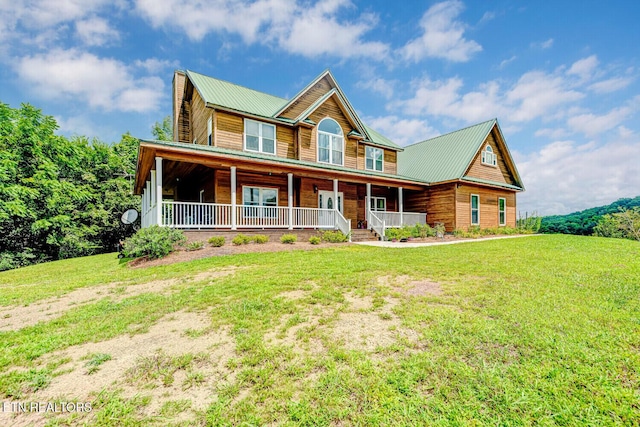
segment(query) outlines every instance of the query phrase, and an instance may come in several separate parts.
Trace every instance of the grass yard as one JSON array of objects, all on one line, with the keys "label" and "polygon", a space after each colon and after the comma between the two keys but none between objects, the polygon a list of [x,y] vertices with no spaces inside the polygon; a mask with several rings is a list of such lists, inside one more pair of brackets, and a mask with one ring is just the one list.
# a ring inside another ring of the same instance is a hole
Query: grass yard
[{"label": "grass yard", "polygon": [[0,413],[0,424],[131,426],[146,425],[558,425],[640,425],[640,244],[627,240],[552,235],[421,248],[387,249],[352,245],[326,249],[224,256],[165,266],[131,270],[112,254],[56,262],[0,273],[0,393],[6,406],[12,402],[91,402],[89,413]]}]

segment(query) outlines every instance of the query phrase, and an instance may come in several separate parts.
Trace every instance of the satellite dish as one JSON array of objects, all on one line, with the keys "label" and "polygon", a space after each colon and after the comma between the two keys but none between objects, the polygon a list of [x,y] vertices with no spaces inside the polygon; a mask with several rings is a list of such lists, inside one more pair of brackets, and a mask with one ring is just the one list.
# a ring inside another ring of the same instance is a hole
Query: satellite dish
[{"label": "satellite dish", "polygon": [[122,214],[121,220],[123,224],[128,225],[132,224],[136,221],[138,217],[138,213],[137,210],[132,208],[133,209],[129,209]]}]

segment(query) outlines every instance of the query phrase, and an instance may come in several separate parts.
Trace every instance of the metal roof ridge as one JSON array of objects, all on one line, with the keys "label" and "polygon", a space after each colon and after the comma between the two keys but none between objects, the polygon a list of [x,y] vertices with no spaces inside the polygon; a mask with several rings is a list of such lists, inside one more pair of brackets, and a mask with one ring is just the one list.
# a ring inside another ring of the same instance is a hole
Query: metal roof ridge
[{"label": "metal roof ridge", "polygon": [[463,128],[452,131],[424,140],[416,142],[412,144],[407,145],[403,148],[408,148],[420,144],[438,139],[456,133],[460,132],[465,131],[471,128],[476,127],[492,122],[497,123],[497,117],[492,119],[488,120],[471,125],[467,126]]}]

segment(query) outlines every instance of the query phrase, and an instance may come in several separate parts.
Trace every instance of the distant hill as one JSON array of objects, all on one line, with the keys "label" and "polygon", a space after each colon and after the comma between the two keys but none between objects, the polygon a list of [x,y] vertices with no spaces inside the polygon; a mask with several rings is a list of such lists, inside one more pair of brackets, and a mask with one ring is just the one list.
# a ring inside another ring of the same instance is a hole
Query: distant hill
[{"label": "distant hill", "polygon": [[556,233],[580,235],[593,235],[593,229],[603,215],[617,212],[621,209],[628,209],[633,207],[640,206],[640,196],[633,198],[622,198],[608,205],[589,209],[564,215],[556,215],[543,217],[541,222],[540,233]]}]

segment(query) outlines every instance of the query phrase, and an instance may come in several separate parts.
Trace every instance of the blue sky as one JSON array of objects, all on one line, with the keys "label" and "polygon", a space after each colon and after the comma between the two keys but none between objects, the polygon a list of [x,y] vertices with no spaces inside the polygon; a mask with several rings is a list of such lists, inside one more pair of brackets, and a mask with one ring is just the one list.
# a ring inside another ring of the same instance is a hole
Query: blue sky
[{"label": "blue sky", "polygon": [[14,107],[29,102],[58,120],[61,134],[94,137],[107,142],[117,141],[124,132],[149,139],[152,124],[171,113],[171,82],[174,69],[189,69],[282,97],[291,97],[325,69],[329,67],[363,121],[403,146],[497,117],[527,190],[518,196],[518,209],[543,214],[560,214],[608,203],[622,197],[640,196],[640,25],[640,1],[422,1],[408,2],[329,0],[314,2],[295,0],[220,0],[195,2],[184,0],[4,0],[0,1],[0,101]]}]

